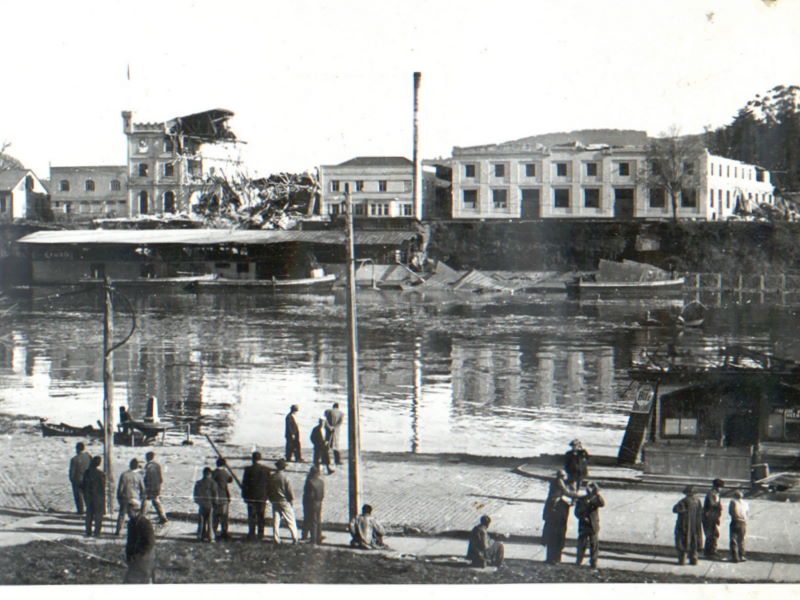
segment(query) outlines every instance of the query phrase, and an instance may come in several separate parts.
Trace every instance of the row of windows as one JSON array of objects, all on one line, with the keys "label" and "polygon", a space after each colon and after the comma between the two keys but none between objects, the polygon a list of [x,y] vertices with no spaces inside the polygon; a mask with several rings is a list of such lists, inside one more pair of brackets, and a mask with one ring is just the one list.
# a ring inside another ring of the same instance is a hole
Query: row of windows
[{"label": "row of windows", "polygon": [[[557,208],[569,208],[571,204],[571,188],[552,188],[552,207]],[[601,188],[583,188],[583,207],[600,209]],[[665,209],[667,205],[667,194],[663,188],[650,188],[649,193],[649,207]],[[508,208],[508,190],[504,189],[491,189],[492,199],[492,207],[496,210],[503,210]],[[478,189],[464,189],[462,193],[462,207],[467,210],[478,210]],[[687,189],[681,192],[679,202],[680,206],[686,208],[697,208],[697,194],[696,190]],[[539,196],[539,189],[529,188],[520,190],[520,199],[522,203],[533,201],[538,202]]]},{"label": "row of windows", "polygon": [[[176,212],[176,197],[174,191],[167,191],[162,194],[161,201],[162,199],[163,212],[172,213]],[[138,193],[137,197],[139,208],[139,213],[144,214],[148,213],[150,206],[150,194],[145,190],[143,190]]]},{"label": "row of windows", "polygon": [[[634,169],[632,161],[614,161],[614,172],[620,176],[627,177],[631,176]],[[568,177],[571,170],[571,162],[553,162],[553,172],[556,177]],[[600,163],[596,162],[582,162],[582,168],[583,174],[588,177],[598,177],[600,172]],[[491,166],[491,172],[494,178],[502,178],[506,176],[508,166],[507,163],[493,163]],[[540,166],[538,163],[523,163],[521,166],[525,177],[536,177]],[[464,179],[475,179],[477,176],[477,164],[471,163],[463,164]]]},{"label": "row of windows", "polygon": [[[162,177],[171,177],[175,176],[175,164],[172,162],[167,162],[162,164]],[[136,171],[139,177],[147,177],[149,173],[149,164],[143,162],[137,164]]]},{"label": "row of windows", "polygon": [[765,181],[765,174],[763,170],[735,165],[724,165],[721,163],[709,163],[709,174],[713,175],[745,179],[750,180],[754,179],[761,182]]},{"label": "row of windows", "polygon": [[[339,180],[330,180],[330,192],[344,192],[349,189],[350,183]],[[365,192],[365,180],[355,180],[352,184],[355,192]],[[378,184],[377,191],[384,192],[388,191],[388,180],[378,180],[377,183]],[[403,191],[407,192],[412,190],[412,180],[402,180]],[[367,191],[375,191],[374,189]]]},{"label": "row of windows", "polygon": [[[359,203],[353,204],[353,214],[357,216],[390,216],[390,203],[376,202],[378,203]],[[398,204],[399,216],[413,216],[413,205],[409,203]],[[344,205],[340,204],[329,204],[328,210],[329,215],[336,216],[345,212]]]},{"label": "row of windows", "polygon": [[[84,180],[84,190],[88,192],[96,192],[96,182],[91,179]],[[59,180],[59,192],[69,192],[71,189],[71,184],[69,180]],[[121,180],[110,180],[109,187],[109,191],[120,191],[122,188]]]}]

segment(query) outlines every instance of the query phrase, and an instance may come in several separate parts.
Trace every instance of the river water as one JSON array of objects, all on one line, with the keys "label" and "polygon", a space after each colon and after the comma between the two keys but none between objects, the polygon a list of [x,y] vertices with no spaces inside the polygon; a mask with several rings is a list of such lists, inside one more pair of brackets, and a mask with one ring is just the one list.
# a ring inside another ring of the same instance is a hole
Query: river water
[{"label": "river water", "polygon": [[[521,456],[564,452],[570,439],[581,438],[591,453],[615,455],[625,429],[630,402],[623,394],[630,383],[626,371],[643,353],[663,352],[668,344],[680,352],[714,354],[723,345],[739,344],[800,360],[796,306],[726,301],[709,309],[704,328],[679,332],[672,328],[643,328],[636,323],[648,309],[657,316],[679,311],[683,301],[567,301],[563,296],[435,297],[397,292],[358,292],[362,449],[376,451]],[[283,445],[283,418],[291,404],[300,405],[299,421],[304,442],[324,410],[337,400],[346,411],[346,352],[344,296],[276,296],[241,293],[210,294],[125,292],[135,309],[138,327],[129,342],[114,353],[115,404],[128,406],[136,419],[143,416],[148,395],[158,396],[163,421],[236,444],[264,447]],[[0,412],[36,416],[83,426],[102,417],[102,305],[92,293],[56,296],[51,288],[20,299],[18,313],[0,325]],[[118,301],[115,336],[122,337],[132,323]]]}]

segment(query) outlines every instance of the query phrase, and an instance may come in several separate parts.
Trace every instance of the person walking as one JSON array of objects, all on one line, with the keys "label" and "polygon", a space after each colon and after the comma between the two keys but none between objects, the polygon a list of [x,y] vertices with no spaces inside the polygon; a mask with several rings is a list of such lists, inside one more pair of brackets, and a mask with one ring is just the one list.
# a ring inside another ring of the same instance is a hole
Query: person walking
[{"label": "person walking", "polygon": [[739,490],[734,490],[733,497],[729,504],[730,526],[729,530],[730,540],[731,562],[744,562],[747,560],[745,554],[745,540],[747,529],[747,523],[749,515],[749,507],[747,502],[743,498],[743,493]]},{"label": "person walking", "polygon": [[147,515],[147,505],[148,501],[152,503],[158,515],[160,525],[166,525],[168,521],[160,499],[160,495],[163,482],[163,478],[161,466],[155,460],[155,453],[151,451],[145,455],[146,461],[143,478],[145,489],[145,498],[142,505],[142,513]]},{"label": "person walking", "polygon": [[106,488],[106,480],[105,475],[99,468],[102,463],[102,456],[96,456],[91,459],[90,465],[84,475],[81,487],[84,496],[86,509],[85,522],[85,535],[90,538],[93,534],[97,539],[101,536],[103,518],[105,514]]},{"label": "person walking", "polygon": [[383,528],[373,515],[373,507],[367,503],[362,506],[362,513],[354,518],[350,523],[348,527],[351,537],[350,546],[362,549],[381,549],[387,547],[383,541],[383,537],[385,533]]},{"label": "person walking", "polygon": [[219,497],[219,493],[217,485],[213,478],[213,470],[209,467],[203,468],[203,477],[195,483],[193,494],[193,498],[198,507],[198,539],[201,541],[212,542],[212,514],[218,502]]},{"label": "person walking", "polygon": [[296,416],[299,411],[299,406],[295,404],[290,407],[290,411],[285,418],[285,436],[286,444],[285,453],[287,462],[291,461],[293,457],[298,462],[303,462],[301,451],[300,435],[299,428],[296,420]]},{"label": "person walking", "polygon": [[216,540],[229,539],[228,528],[229,530],[229,517],[230,495],[228,485],[234,480],[226,465],[225,459],[221,457],[216,460],[216,468],[213,474],[213,478],[218,488],[219,494],[218,501],[213,514],[213,531]]},{"label": "person walking", "polygon": [[685,565],[687,555],[691,564],[696,566],[698,552],[702,546],[702,506],[700,500],[695,496],[694,487],[690,485],[685,487],[683,492],[685,496],[673,508],[673,513],[677,514],[675,529],[675,543],[679,565]]},{"label": "person walking", "polygon": [[571,449],[565,453],[564,469],[567,476],[566,483],[577,491],[581,486],[581,482],[588,477],[588,463],[589,457],[588,453],[583,447],[582,442],[578,439],[574,439],[569,444]]},{"label": "person walking", "polygon": [[248,540],[254,540],[257,534],[259,539],[263,539],[265,527],[265,516],[266,504],[269,493],[269,483],[271,476],[271,469],[259,463],[262,457],[259,451],[254,451],[251,456],[252,464],[244,469],[242,481],[242,497],[247,506],[248,524]]},{"label": "person walking", "polygon": [[713,480],[712,485],[712,489],[707,493],[703,504],[702,523],[705,537],[704,554],[706,558],[714,558],[717,554],[717,545],[720,534],[719,528],[722,512],[721,492],[724,485],[724,481],[718,478]]},{"label": "person walking", "polygon": [[126,547],[126,560],[128,567],[123,583],[137,584],[146,583],[155,583],[155,533],[152,525],[140,509],[140,501],[133,499],[126,504],[126,509],[129,517]]},{"label": "person walking", "polygon": [[488,529],[492,519],[487,515],[481,516],[479,524],[474,527],[471,532],[466,556],[471,562],[471,566],[481,568],[487,567],[487,565],[499,568],[502,566],[504,558],[504,546],[502,542],[496,541],[492,542]]},{"label": "person walking", "polygon": [[320,466],[314,465],[310,469],[305,482],[303,496],[302,500],[303,504],[303,522],[301,539],[308,540],[313,544],[321,544],[323,538],[321,525],[322,517],[322,504],[325,492],[325,484],[321,476]]},{"label": "person walking", "polygon": [[81,487],[84,475],[89,467],[92,456],[85,451],[85,444],[82,442],[78,442],[75,447],[76,454],[70,459],[68,473],[69,478],[72,488],[74,501],[76,509],[76,513],[80,515],[84,514],[85,509],[84,496]]},{"label": "person walking", "polygon": [[318,467],[320,463],[325,464],[328,475],[336,471],[331,467],[330,462],[330,454],[328,444],[326,437],[327,422],[324,418],[320,418],[317,426],[312,429],[310,439],[313,445],[313,464]]},{"label": "person walking", "polygon": [[298,542],[298,535],[294,511],[292,504],[294,497],[291,484],[286,473],[286,461],[279,459],[275,464],[276,470],[270,478],[269,487],[269,497],[272,507],[273,529],[273,541],[277,544],[281,543],[279,531],[281,523],[284,520],[290,532],[293,544]]},{"label": "person walking", "polygon": [[119,536],[126,516],[128,513],[128,504],[135,500],[137,505],[136,510],[140,511],[145,492],[142,475],[138,472],[139,464],[137,459],[133,458],[129,463],[129,469],[121,474],[119,479],[116,493],[119,506],[119,512],[115,532],[115,536]]},{"label": "person walking", "polygon": [[592,569],[597,568],[599,553],[599,534],[600,528],[599,509],[605,505],[604,498],[600,495],[598,486],[592,482],[585,482],[587,492],[576,500],[574,512],[578,520],[578,534],[576,564],[581,565],[588,547],[590,554],[590,565]]},{"label": "person walking", "polygon": [[340,410],[338,402],[334,402],[332,407],[324,411],[324,416],[328,424],[327,433],[327,437],[328,445],[333,454],[334,461],[337,466],[342,465],[340,450],[340,433],[341,427],[344,421],[344,413]]}]

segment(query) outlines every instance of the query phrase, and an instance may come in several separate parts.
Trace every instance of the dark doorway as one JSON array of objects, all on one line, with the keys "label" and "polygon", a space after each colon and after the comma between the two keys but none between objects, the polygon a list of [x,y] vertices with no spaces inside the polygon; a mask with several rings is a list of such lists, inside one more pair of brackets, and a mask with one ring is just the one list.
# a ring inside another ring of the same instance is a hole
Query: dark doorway
[{"label": "dark doorway", "polygon": [[622,219],[630,219],[634,217],[634,188],[614,188],[614,217]]},{"label": "dark doorway", "polygon": [[522,218],[540,218],[540,190],[537,188],[523,188],[521,192]]},{"label": "dark doorway", "polygon": [[724,442],[725,446],[750,446],[756,444],[758,440],[758,419],[751,413],[736,413],[726,416],[724,423]]},{"label": "dark doorway", "polygon": [[148,214],[148,195],[147,191],[141,191],[138,196],[139,202],[139,214]]}]

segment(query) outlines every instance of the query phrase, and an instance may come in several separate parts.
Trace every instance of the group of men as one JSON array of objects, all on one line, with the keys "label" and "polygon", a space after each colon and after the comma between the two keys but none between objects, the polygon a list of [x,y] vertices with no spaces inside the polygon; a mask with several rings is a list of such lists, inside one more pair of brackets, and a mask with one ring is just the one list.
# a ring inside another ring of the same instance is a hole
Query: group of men
[{"label": "group of men", "polygon": [[[319,419],[318,425],[313,428],[310,437],[313,449],[313,464],[317,466],[324,464],[329,474],[335,472],[335,468],[331,466],[331,452],[333,456],[333,461],[337,466],[342,464],[340,449],[340,432],[344,419],[344,414],[340,409],[338,403],[334,403],[331,408],[324,411],[323,417]],[[300,432],[296,417],[299,411],[299,405],[291,405],[290,410],[285,419],[285,461],[303,462],[300,438]]]}]

